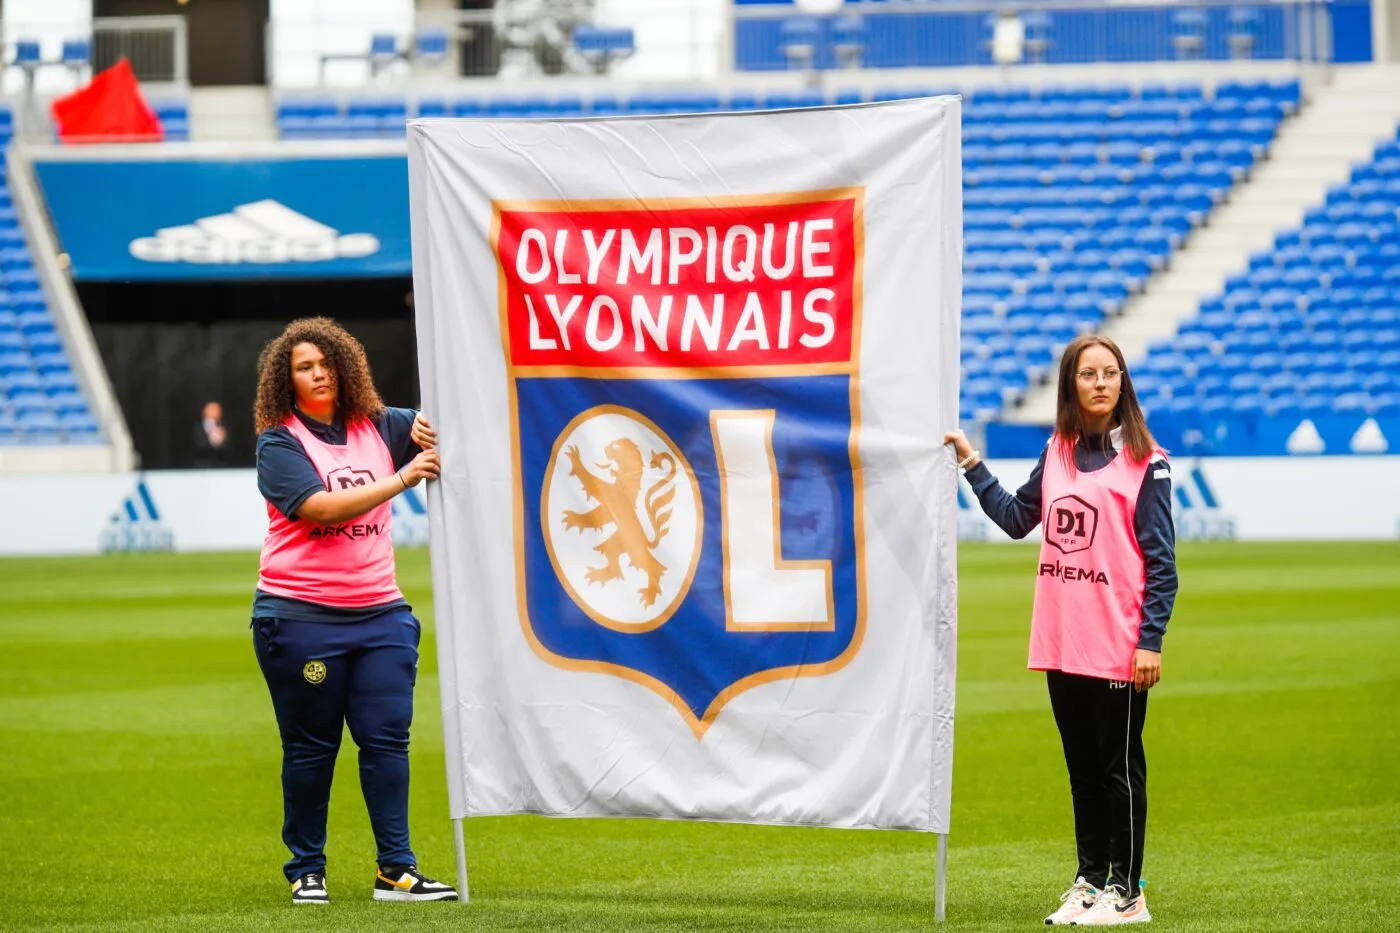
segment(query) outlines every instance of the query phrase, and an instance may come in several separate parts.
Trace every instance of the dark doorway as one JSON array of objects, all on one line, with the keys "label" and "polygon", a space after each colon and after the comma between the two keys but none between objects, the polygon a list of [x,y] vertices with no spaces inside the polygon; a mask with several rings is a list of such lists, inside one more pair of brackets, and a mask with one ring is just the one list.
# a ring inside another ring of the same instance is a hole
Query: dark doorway
[{"label": "dark doorway", "polygon": [[78,292],[144,469],[186,468],[193,464],[196,453],[193,441],[202,406],[209,401],[221,402],[230,439],[232,466],[252,466],[255,441],[252,416],[259,350],[293,318],[322,314],[334,317],[365,346],[376,386],[387,406],[417,407],[419,385],[413,312],[408,296],[412,285],[408,278],[285,282],[180,284],[166,283],[79,283]]},{"label": "dark doorway", "polygon": [[[265,30],[269,15],[269,0],[94,0],[93,11],[95,17],[116,17],[166,15],[183,15],[187,21],[189,82],[194,86],[259,85],[266,83]],[[115,62],[115,44],[109,52],[107,43],[97,42],[94,46],[94,67],[99,70]],[[113,61],[98,60],[105,56],[113,57]]]},{"label": "dark doorway", "polygon": [[462,76],[494,76],[499,69],[499,51],[496,45],[495,27],[491,19],[496,0],[458,0],[458,10],[472,12],[475,16],[460,23],[457,30],[460,63],[459,72]]}]

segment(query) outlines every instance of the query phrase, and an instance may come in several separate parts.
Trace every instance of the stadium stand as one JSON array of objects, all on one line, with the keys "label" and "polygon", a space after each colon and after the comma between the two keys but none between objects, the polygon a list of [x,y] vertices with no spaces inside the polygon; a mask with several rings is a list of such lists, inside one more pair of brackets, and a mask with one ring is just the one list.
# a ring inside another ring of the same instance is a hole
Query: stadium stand
[{"label": "stadium stand", "polygon": [[[101,433],[77,382],[41,290],[7,185],[0,186],[0,299],[0,445],[24,444],[101,443]],[[8,146],[13,130],[13,118],[9,108],[0,110],[0,147]]]},{"label": "stadium stand", "polygon": [[[1209,97],[1200,84],[1125,86],[1002,87],[971,90],[964,112],[965,237],[963,390],[961,419],[986,421],[996,416],[1045,374],[1060,350],[1077,333],[1096,329],[1169,260],[1171,253],[1266,153],[1281,121],[1300,105],[1300,83],[1294,80],[1220,83]],[[441,99],[352,99],[343,107],[333,98],[289,98],[278,104],[278,120],[282,139],[401,135],[406,115],[513,118],[732,111],[894,100],[959,91],[933,88],[889,88],[867,96],[858,92],[717,93],[510,97]]]},{"label": "stadium stand", "polygon": [[[1284,5],[1186,7],[1165,4],[1135,6],[1130,9],[1069,5],[1057,10],[1032,9],[1022,13],[1031,60],[1052,64],[1080,63],[1111,58],[1123,61],[1224,60],[1233,58],[1276,59],[1290,57],[1291,10]],[[807,48],[804,59],[816,67],[830,70],[850,60],[841,50],[856,43],[862,67],[885,69],[993,65],[990,41],[996,14],[972,8],[941,9],[934,3],[882,9],[867,7],[865,14],[826,18],[761,15],[736,18],[734,39],[736,68],[743,71],[776,71],[794,68],[793,45]]]},{"label": "stadium stand", "polygon": [[1202,302],[1197,316],[1182,325],[1176,337],[1154,343],[1134,372],[1135,383],[1162,441],[1182,447],[1200,446],[1203,440],[1228,447],[1269,432],[1292,434],[1306,419],[1316,427],[1334,419],[1346,423],[1347,435],[1367,418],[1400,419],[1400,135],[1378,146],[1372,161],[1355,169],[1348,184],[1332,189],[1325,204],[1307,213],[1302,227],[1279,234],[1271,249],[1253,257],[1248,270],[1229,279],[1223,292]]},{"label": "stadium stand", "polygon": [[[49,309],[13,205],[7,181],[0,189],[0,445],[103,444],[101,429],[83,393]],[[176,142],[189,140],[189,104],[184,99],[154,100],[149,103],[161,122],[166,140]],[[0,150],[8,146],[14,133],[13,113],[9,108],[0,109]]]},{"label": "stadium stand", "polygon": [[188,103],[183,99],[151,100],[150,105],[160,120],[165,140],[175,142],[188,141],[190,132]]}]

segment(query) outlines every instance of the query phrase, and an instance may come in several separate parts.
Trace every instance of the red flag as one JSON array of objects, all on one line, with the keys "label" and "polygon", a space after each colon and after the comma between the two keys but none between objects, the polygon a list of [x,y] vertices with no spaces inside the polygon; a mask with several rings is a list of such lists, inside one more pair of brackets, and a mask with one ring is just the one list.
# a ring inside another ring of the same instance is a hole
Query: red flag
[{"label": "red flag", "polygon": [[60,139],[67,143],[126,141],[131,142],[159,142],[163,137],[163,131],[158,118],[145,101],[128,60],[123,58],[118,63],[96,75],[87,86],[71,94],[53,101],[51,109]]}]

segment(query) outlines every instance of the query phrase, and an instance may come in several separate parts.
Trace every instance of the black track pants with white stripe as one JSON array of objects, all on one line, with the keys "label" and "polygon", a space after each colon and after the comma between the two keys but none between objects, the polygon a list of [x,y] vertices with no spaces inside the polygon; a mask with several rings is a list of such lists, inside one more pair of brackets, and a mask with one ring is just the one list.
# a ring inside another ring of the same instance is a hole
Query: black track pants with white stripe
[{"label": "black track pants with white stripe", "polygon": [[1070,780],[1078,857],[1077,874],[1101,890],[1110,883],[1122,886],[1130,896],[1137,893],[1142,868],[1147,810],[1145,757],[1142,740],[1148,692],[1137,692],[1132,684],[1052,671],[1046,673],[1050,700],[1061,738]]}]

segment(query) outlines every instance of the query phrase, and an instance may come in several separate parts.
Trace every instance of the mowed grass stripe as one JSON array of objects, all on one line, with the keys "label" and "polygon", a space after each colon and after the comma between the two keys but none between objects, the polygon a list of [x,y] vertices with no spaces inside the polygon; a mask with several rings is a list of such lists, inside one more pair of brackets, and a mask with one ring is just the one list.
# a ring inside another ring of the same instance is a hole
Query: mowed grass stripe
[{"label": "mowed grass stripe", "polygon": [[[279,754],[270,705],[253,659],[247,621],[256,555],[231,554],[0,561],[0,585],[9,606],[0,621],[0,833],[26,877],[61,878],[61,897],[48,885],[12,884],[0,901],[0,929],[130,930],[475,929],[896,930],[932,924],[933,839],[923,835],[631,820],[480,819],[467,823],[474,901],[469,906],[372,904],[373,848],[348,735],[338,765],[328,848],[333,906],[312,915],[291,909],[281,877]],[[1147,727],[1152,815],[1145,872],[1157,921],[1182,930],[1383,930],[1400,884],[1400,753],[1394,712],[1400,700],[1400,544],[1248,545],[1182,545],[1182,597],[1167,641],[1166,680],[1152,695]],[[959,694],[948,929],[981,930],[1037,927],[1074,867],[1067,782],[1041,676],[1022,671],[1036,551],[1026,547],[973,546],[961,548]],[[453,872],[433,643],[427,638],[414,733],[413,830],[421,862],[442,878]],[[401,552],[400,579],[426,625],[432,627],[426,553]]]}]

